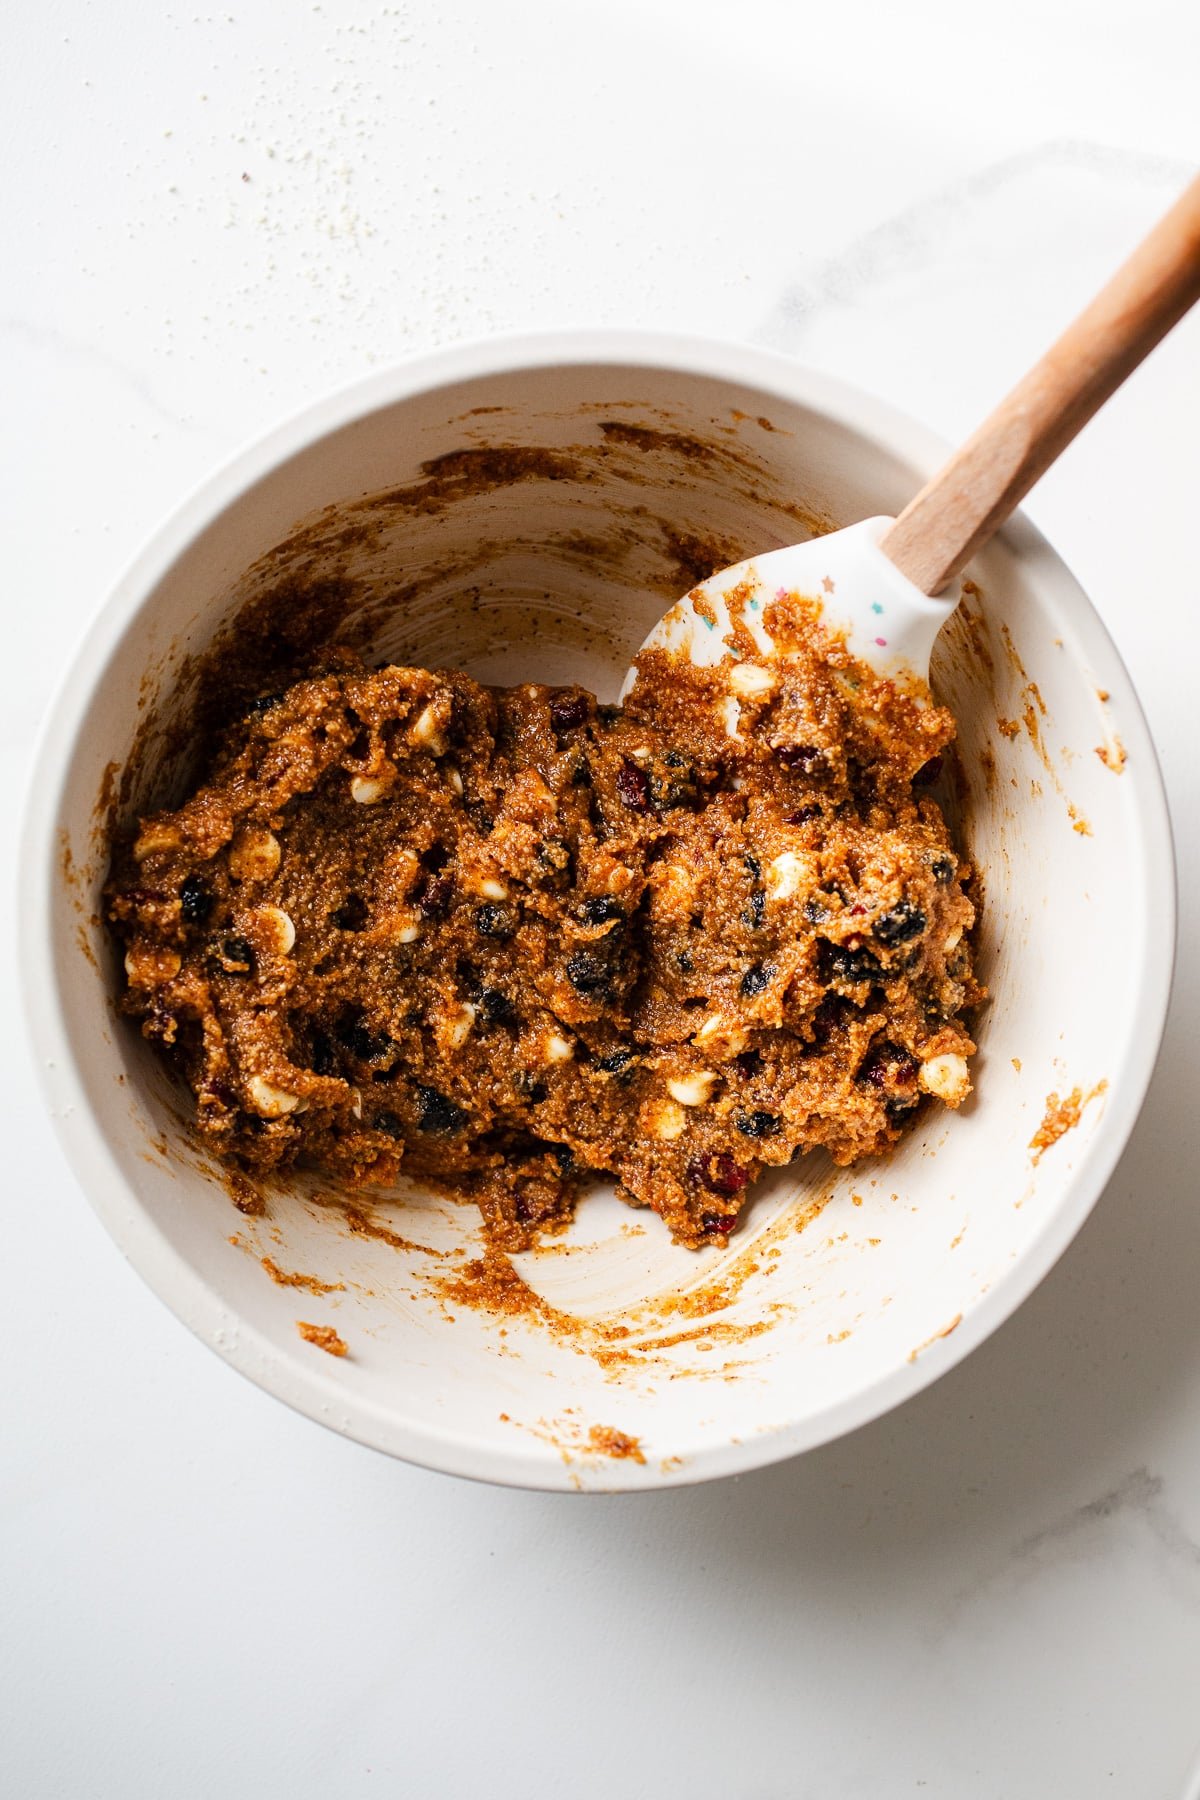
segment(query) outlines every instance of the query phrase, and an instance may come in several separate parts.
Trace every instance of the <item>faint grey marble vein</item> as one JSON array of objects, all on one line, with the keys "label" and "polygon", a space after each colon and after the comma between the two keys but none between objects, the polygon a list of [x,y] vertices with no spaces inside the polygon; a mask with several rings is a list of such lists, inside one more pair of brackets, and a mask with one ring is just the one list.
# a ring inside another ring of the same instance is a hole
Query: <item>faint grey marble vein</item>
[{"label": "faint grey marble vein", "polygon": [[30,348],[61,356],[65,355],[100,369],[113,378],[161,421],[180,431],[224,443],[224,436],[214,426],[171,410],[155,391],[146,378],[100,346],[72,336],[58,329],[38,324],[23,317],[10,315],[0,319],[0,334],[21,341]]},{"label": "faint grey marble vein", "polygon": [[1111,1536],[1113,1528],[1129,1517],[1140,1523],[1161,1556],[1188,1579],[1177,1583],[1174,1592],[1190,1606],[1200,1611],[1200,1546],[1167,1504],[1164,1479],[1141,1465],[1104,1494],[1073,1508],[1043,1528],[1019,1540],[998,1563],[958,1589],[948,1600],[936,1637],[943,1636],[980,1597],[999,1584],[1018,1587],[1038,1578],[1049,1566],[1075,1558],[1095,1556],[1099,1545]]},{"label": "faint grey marble vein", "polygon": [[1142,188],[1163,190],[1164,199],[1180,188],[1195,170],[1179,159],[1107,146],[1082,140],[1059,140],[1028,148],[964,177],[914,203],[850,242],[842,251],[815,264],[789,286],[751,338],[775,348],[791,349],[801,337],[810,317],[825,307],[853,304],[859,295],[896,273],[913,268],[946,243],[963,221],[974,217],[985,200],[1033,175],[1040,176],[1055,170],[1091,172],[1101,177],[1119,176]]}]

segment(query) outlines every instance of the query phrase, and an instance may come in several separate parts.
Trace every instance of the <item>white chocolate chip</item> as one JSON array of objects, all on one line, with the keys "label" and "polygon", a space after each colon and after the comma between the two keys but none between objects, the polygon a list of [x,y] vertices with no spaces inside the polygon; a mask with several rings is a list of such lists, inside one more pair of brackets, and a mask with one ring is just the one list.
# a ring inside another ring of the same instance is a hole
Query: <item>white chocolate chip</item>
[{"label": "white chocolate chip", "polygon": [[747,1034],[744,1028],[717,1012],[705,1018],[694,1035],[693,1042],[698,1046],[723,1044],[731,1056],[740,1054],[746,1048]]},{"label": "white chocolate chip", "polygon": [[670,1100],[660,1104],[653,1117],[653,1130],[655,1136],[664,1141],[673,1141],[682,1134],[686,1126],[686,1114],[682,1106]]},{"label": "white chocolate chip", "polygon": [[949,953],[956,949],[962,938],[963,934],[963,927],[959,925],[953,928],[944,941],[944,952]]},{"label": "white chocolate chip", "polygon": [[463,1044],[470,1033],[477,1015],[477,1008],[469,1002],[463,1002],[447,1027],[446,1036],[451,1047],[457,1048]]},{"label": "white chocolate chip", "polygon": [[480,881],[478,891],[486,898],[493,901],[502,901],[508,897],[508,890],[502,882],[492,877],[487,877]]},{"label": "white chocolate chip", "polygon": [[272,904],[258,908],[253,917],[266,941],[266,947],[280,955],[287,955],[294,947],[296,936],[293,921],[285,911]]},{"label": "white chocolate chip", "polygon": [[718,703],[718,710],[722,717],[727,736],[734,739],[740,739],[739,723],[741,714],[741,709],[738,700],[732,696],[727,696]]},{"label": "white chocolate chip", "polygon": [[136,861],[141,861],[153,854],[178,848],[180,841],[177,829],[172,825],[151,822],[143,827],[134,844],[133,854]]},{"label": "white chocolate chip", "polygon": [[464,784],[461,774],[458,769],[451,766],[447,770],[447,779],[452,792],[458,797],[462,797],[464,793]]},{"label": "white chocolate chip", "polygon": [[413,741],[435,757],[444,755],[447,747],[441,728],[438,711],[436,704],[432,702],[426,705],[415,721],[410,734]]},{"label": "white chocolate chip", "polygon": [[667,1091],[675,1101],[686,1107],[705,1105],[710,1098],[716,1079],[715,1073],[707,1071],[698,1071],[688,1076],[669,1078],[666,1083]]},{"label": "white chocolate chip", "polygon": [[128,950],[124,959],[125,973],[134,986],[152,986],[171,980],[181,969],[181,956],[171,949],[155,949],[135,945]]},{"label": "white chocolate chip", "polygon": [[961,1055],[950,1053],[933,1057],[922,1064],[919,1071],[919,1081],[922,1088],[952,1106],[958,1105],[971,1092],[971,1087],[966,1059]]},{"label": "white chocolate chip", "polygon": [[777,684],[775,674],[760,665],[751,663],[738,663],[733,669],[730,676],[730,686],[735,694],[750,699],[764,699],[772,693]]},{"label": "white chocolate chip", "polygon": [[350,1087],[350,1109],[354,1117],[361,1121],[363,1108],[361,1091],[356,1087]]},{"label": "white chocolate chip", "polygon": [[794,896],[799,890],[804,867],[799,857],[791,851],[785,851],[772,860],[766,871],[766,886],[769,899],[780,903]]},{"label": "white chocolate chip", "polygon": [[547,1063],[560,1064],[571,1061],[574,1054],[573,1044],[558,1033],[548,1033],[543,1042],[544,1059]]},{"label": "white chocolate chip", "polygon": [[276,1087],[257,1074],[247,1081],[248,1095],[256,1112],[268,1118],[282,1117],[293,1112],[305,1110],[307,1104],[297,1096]]},{"label": "white chocolate chip", "polygon": [[392,784],[390,778],[381,779],[355,775],[350,781],[350,790],[353,800],[360,805],[376,804],[388,791]]},{"label": "white chocolate chip", "polygon": [[640,764],[644,764],[652,759],[652,751],[650,747],[645,745],[641,745],[631,749],[629,752],[631,758]]},{"label": "white chocolate chip", "polygon": [[422,927],[417,922],[410,922],[401,926],[394,934],[395,941],[402,945],[409,944],[418,940],[422,934]]},{"label": "white chocolate chip", "polygon": [[281,859],[281,848],[277,839],[269,830],[244,826],[233,838],[228,857],[228,866],[231,877],[236,880],[269,880],[278,869]]}]

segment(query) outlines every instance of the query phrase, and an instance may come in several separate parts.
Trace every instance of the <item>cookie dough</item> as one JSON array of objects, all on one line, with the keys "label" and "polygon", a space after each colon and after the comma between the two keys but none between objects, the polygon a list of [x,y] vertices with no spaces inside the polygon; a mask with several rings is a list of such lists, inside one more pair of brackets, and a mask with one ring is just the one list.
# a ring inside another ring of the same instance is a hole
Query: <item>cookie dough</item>
[{"label": "cookie dough", "polygon": [[954,1108],[967,1096],[972,1043],[961,1014],[982,997],[971,970],[972,882],[929,787],[954,728],[947,711],[856,663],[809,601],[777,599],[766,620],[783,653],[698,670],[659,651],[644,652],[624,708],[604,707],[580,687],[488,689],[460,672],[365,666],[351,651],[331,651],[302,678],[253,702],[183,805],[148,817],[115,852],[105,905],[124,957],[123,1008],[177,1068],[195,1097],[197,1130],[222,1158],[251,1175],[311,1164],[348,1183],[391,1183],[399,1172],[475,1200],[497,1245],[517,1249],[566,1220],[583,1185],[607,1173],[627,1201],[656,1210],[682,1245],[726,1242],[756,1176],[821,1145],[842,1165],[891,1149],[927,1094]]}]

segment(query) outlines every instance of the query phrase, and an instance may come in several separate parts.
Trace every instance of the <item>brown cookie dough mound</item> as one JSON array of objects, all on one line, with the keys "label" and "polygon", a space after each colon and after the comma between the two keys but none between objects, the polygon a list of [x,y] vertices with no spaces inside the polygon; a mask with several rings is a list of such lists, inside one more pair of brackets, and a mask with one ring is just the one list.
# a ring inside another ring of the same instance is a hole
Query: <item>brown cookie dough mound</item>
[{"label": "brown cookie dough mound", "polygon": [[949,714],[854,662],[802,601],[775,605],[767,622],[789,655],[698,670],[649,651],[624,709],[604,708],[580,688],[488,690],[461,673],[365,667],[351,653],[333,653],[319,673],[253,703],[198,789],[177,811],[150,816],[115,855],[105,904],[125,954],[124,1008],[175,1063],[195,1095],[198,1129],[223,1158],[252,1173],[306,1161],[352,1182],[390,1182],[398,1171],[476,1199],[497,1244],[514,1249],[565,1220],[588,1177],[607,1171],[631,1203],[654,1207],[683,1245],[725,1241],[757,1173],[822,1144],[840,1164],[889,1149],[927,1092],[954,1106],[969,1092],[966,1059],[975,1048],[958,1016],[979,998],[965,935],[974,921],[965,868],[923,783],[954,730]]}]

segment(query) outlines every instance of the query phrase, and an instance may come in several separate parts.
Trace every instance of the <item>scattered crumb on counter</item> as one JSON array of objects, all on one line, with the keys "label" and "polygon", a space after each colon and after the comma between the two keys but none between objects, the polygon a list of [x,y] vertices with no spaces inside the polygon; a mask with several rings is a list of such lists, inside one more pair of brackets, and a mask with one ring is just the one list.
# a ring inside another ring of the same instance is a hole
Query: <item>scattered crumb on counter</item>
[{"label": "scattered crumb on counter", "polygon": [[1127,760],[1127,754],[1120,738],[1114,734],[1108,743],[1095,747],[1095,753],[1106,767],[1116,774],[1123,773]]},{"label": "scattered crumb on counter", "polygon": [[331,1327],[298,1320],[296,1328],[303,1339],[331,1355],[340,1358],[348,1355],[348,1346],[338,1333]]}]

